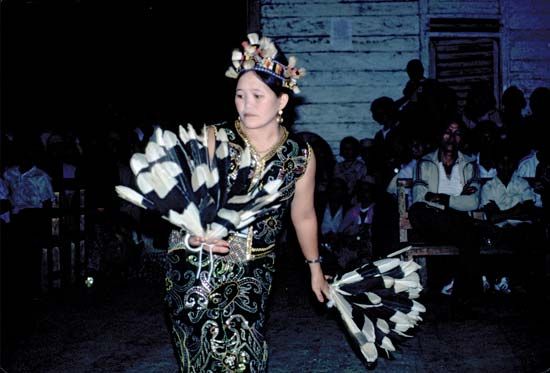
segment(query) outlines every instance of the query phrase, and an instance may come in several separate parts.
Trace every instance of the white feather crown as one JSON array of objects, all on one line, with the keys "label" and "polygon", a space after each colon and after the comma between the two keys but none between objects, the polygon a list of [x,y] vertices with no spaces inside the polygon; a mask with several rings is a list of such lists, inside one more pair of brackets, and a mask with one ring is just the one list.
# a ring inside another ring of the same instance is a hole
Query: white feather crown
[{"label": "white feather crown", "polygon": [[279,79],[283,82],[283,86],[291,90],[295,93],[300,92],[296,81],[306,74],[305,68],[296,68],[297,59],[293,56],[288,57],[288,66],[283,65],[274,59],[278,51],[271,39],[266,37],[259,38],[258,34],[251,32],[248,36],[248,41],[241,42],[242,50],[234,49],[232,55],[232,64],[225,73],[227,77],[236,79],[242,71],[252,70],[265,72]]}]

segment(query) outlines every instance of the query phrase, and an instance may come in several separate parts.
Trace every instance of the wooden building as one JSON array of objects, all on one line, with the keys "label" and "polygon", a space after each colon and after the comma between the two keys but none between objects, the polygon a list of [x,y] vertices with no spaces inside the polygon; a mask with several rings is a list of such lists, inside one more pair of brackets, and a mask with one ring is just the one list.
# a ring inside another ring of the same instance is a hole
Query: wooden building
[{"label": "wooden building", "polygon": [[527,98],[537,86],[550,86],[550,2],[544,0],[279,0],[248,0],[248,30],[260,32],[277,40],[286,53],[295,55],[309,73],[302,84],[305,103],[299,107],[296,130],[314,132],[325,138],[336,153],[341,138],[350,134],[359,138],[372,138],[379,127],[371,117],[370,104],[378,96],[387,96],[398,100],[408,79],[405,68],[408,61],[416,58],[422,61],[428,77],[437,78],[455,89],[461,105],[471,84],[484,81],[491,85],[498,103],[503,90],[512,85],[520,87]]}]

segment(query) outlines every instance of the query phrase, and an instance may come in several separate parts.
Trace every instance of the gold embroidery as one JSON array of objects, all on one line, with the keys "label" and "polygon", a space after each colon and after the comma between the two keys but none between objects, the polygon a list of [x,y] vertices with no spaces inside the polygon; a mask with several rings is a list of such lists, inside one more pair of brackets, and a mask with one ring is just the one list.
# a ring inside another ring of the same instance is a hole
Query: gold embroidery
[{"label": "gold embroidery", "polygon": [[234,261],[242,262],[247,261],[251,261],[262,258],[273,252],[275,248],[275,244],[268,245],[267,247],[257,248],[252,246],[253,238],[253,232],[250,228],[246,238],[233,235],[229,237],[228,241],[230,244],[230,251],[228,256],[231,256]]},{"label": "gold embroidery", "polygon": [[284,126],[280,126],[282,133],[278,142],[272,146],[270,150],[268,151],[262,156],[255,148],[250,142],[250,141],[242,129],[240,120],[238,118],[235,123],[235,127],[238,133],[244,141],[250,148],[252,152],[259,157],[260,161],[264,163],[268,160],[275,154],[282,144],[286,142],[288,138],[288,131]]},{"label": "gold embroidery", "polygon": [[311,159],[313,155],[313,150],[310,144],[309,143],[305,143],[307,144],[307,156],[306,161],[304,167],[304,172],[300,175],[297,177],[296,181],[300,180],[305,174],[307,170],[307,168],[310,163]]}]

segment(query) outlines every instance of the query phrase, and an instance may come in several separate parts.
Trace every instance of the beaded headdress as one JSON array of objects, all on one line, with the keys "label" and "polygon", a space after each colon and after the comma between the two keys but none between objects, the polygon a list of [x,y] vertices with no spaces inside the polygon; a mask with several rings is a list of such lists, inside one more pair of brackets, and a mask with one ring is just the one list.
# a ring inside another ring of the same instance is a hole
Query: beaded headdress
[{"label": "beaded headdress", "polygon": [[271,75],[281,80],[284,87],[289,89],[298,94],[300,91],[297,85],[297,80],[305,75],[305,69],[295,67],[297,60],[294,56],[289,56],[287,67],[274,59],[278,51],[271,39],[266,37],[259,38],[258,34],[252,33],[248,35],[248,41],[241,42],[242,50],[234,49],[232,55],[232,66],[229,67],[225,74],[228,77],[236,79],[241,72],[248,70],[262,71]]}]

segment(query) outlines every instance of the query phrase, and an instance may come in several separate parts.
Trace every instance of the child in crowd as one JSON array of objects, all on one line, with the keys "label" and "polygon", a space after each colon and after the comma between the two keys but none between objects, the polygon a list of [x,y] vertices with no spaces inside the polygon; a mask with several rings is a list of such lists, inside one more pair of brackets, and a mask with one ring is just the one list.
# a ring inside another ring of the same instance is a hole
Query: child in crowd
[{"label": "child in crowd", "polygon": [[367,167],[361,156],[361,146],[359,140],[351,136],[347,136],[340,141],[340,156],[341,158],[334,168],[334,177],[342,179],[346,182],[349,190],[353,190],[357,181],[363,179],[367,174]]},{"label": "child in crowd", "polygon": [[345,215],[340,228],[343,236],[342,245],[343,246],[339,258],[340,265],[345,269],[351,268],[363,264],[367,261],[372,259],[373,255],[372,250],[372,234],[371,229],[375,214],[375,204],[374,199],[375,185],[372,177],[365,177],[365,179],[357,182],[354,192],[356,203],[349,209]]},{"label": "child in crowd", "polygon": [[337,261],[337,253],[339,249],[342,229],[342,222],[345,214],[349,207],[350,198],[346,182],[342,179],[338,178],[334,178],[329,181],[328,190],[331,192],[327,195],[326,202],[322,210],[320,218],[321,240],[321,255],[323,256],[326,269],[329,273],[338,268]]}]

